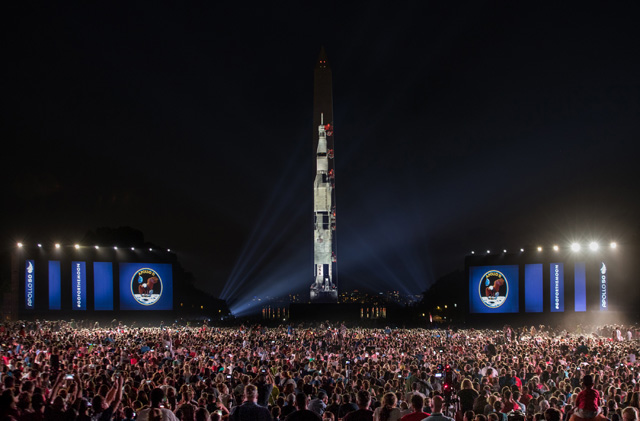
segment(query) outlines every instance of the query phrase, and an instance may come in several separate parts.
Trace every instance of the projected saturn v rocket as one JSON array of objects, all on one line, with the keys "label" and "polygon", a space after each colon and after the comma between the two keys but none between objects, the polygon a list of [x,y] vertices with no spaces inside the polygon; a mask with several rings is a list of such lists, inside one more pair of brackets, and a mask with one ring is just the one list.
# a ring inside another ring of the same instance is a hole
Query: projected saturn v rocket
[{"label": "projected saturn v rocket", "polygon": [[336,213],[334,151],[332,93],[332,77],[324,49],[322,49],[314,71],[314,100],[313,119],[314,129],[313,144],[315,168],[314,191],[314,281],[310,288],[310,300],[316,302],[337,302],[338,295],[337,284]]}]

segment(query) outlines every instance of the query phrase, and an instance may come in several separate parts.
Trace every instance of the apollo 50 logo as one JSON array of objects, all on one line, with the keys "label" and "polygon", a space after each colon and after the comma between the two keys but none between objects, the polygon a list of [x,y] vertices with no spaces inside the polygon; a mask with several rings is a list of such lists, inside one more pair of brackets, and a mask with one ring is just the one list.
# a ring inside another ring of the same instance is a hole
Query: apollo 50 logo
[{"label": "apollo 50 logo", "polygon": [[25,290],[26,308],[32,309],[34,306],[34,264],[33,260],[27,260]]},{"label": "apollo 50 logo", "polygon": [[478,291],[480,299],[485,306],[494,309],[503,305],[508,297],[509,289],[508,281],[502,272],[495,270],[490,270],[481,277],[479,284]]},{"label": "apollo 50 logo", "polygon": [[148,268],[142,268],[134,273],[131,280],[131,292],[133,297],[139,304],[147,306],[155,304],[160,298],[162,294],[163,288],[161,277],[155,270]]}]

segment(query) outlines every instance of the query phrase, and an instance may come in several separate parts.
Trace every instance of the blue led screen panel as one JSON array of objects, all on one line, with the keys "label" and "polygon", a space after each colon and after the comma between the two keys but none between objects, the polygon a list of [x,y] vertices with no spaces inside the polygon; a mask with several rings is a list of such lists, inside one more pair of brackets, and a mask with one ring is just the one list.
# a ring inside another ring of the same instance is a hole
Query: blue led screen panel
[{"label": "blue led screen panel", "polygon": [[543,312],[543,264],[525,264],[525,312]]},{"label": "blue led screen panel", "polygon": [[564,263],[550,263],[550,299],[551,307],[550,305],[551,312],[564,312]]},{"label": "blue led screen panel", "polygon": [[87,303],[86,278],[86,262],[74,261],[72,264],[71,278],[72,276],[72,310],[86,310]]},{"label": "blue led screen panel", "polygon": [[49,261],[49,310],[61,310],[61,272],[60,261]]},{"label": "blue led screen panel", "polygon": [[94,270],[94,307],[96,311],[105,310],[114,310],[113,271],[113,266],[111,262],[93,262]]},{"label": "blue led screen panel", "polygon": [[598,277],[599,275],[599,293],[600,311],[606,311],[608,308],[608,278],[607,267],[604,262],[601,262]]},{"label": "blue led screen panel", "polygon": [[25,309],[34,309],[35,293],[35,265],[34,260],[26,260],[25,267]]},{"label": "blue led screen panel", "polygon": [[587,311],[586,296],[586,266],[584,262],[576,262],[575,265],[574,274],[575,296],[575,312],[583,312]]}]

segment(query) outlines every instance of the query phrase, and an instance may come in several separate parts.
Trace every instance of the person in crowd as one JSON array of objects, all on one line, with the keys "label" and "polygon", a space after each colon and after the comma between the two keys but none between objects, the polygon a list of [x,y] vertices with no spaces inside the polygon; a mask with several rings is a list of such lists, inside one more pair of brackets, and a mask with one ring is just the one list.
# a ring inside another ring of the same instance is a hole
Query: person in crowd
[{"label": "person in crowd", "polygon": [[162,406],[165,400],[165,391],[161,388],[154,388],[151,393],[150,400],[151,405],[150,408],[147,408],[140,411],[137,419],[140,421],[144,421],[151,420],[153,415],[159,413],[162,421],[179,421],[178,419],[172,411]]},{"label": "person in crowd", "polygon": [[625,421],[637,421],[638,419],[638,409],[634,407],[627,407],[622,410],[622,420]]},{"label": "person in crowd", "polygon": [[342,397],[342,404],[339,409],[338,414],[338,418],[341,419],[345,418],[346,415],[350,412],[351,412],[355,411],[359,409],[358,404],[357,406],[355,402],[351,402],[351,398],[350,394],[345,393]]},{"label": "person in crowd", "polygon": [[503,411],[504,403],[500,400],[496,400],[494,404],[494,411],[493,413],[497,415],[498,421],[507,421],[507,415]]},{"label": "person in crowd", "polygon": [[274,405],[271,410],[271,416],[273,421],[280,421],[281,419],[281,407],[277,405]]},{"label": "person in crowd", "polygon": [[264,407],[268,406],[270,397],[272,392],[274,388],[274,380],[270,372],[266,367],[262,367],[260,372],[254,380],[253,383],[256,387],[258,391],[258,397],[257,404]]},{"label": "person in crowd", "polygon": [[308,404],[308,399],[307,395],[303,392],[299,392],[296,396],[296,407],[297,409],[286,417],[285,421],[321,421],[322,417],[316,413],[312,411],[307,408]]},{"label": "person in crowd", "polygon": [[371,396],[369,392],[365,390],[362,390],[357,393],[356,400],[357,406],[357,410],[347,413],[343,420],[346,421],[373,421],[373,412],[369,409],[371,402]]},{"label": "person in crowd", "polygon": [[321,390],[317,392],[317,397],[313,399],[309,402],[308,409],[314,412],[320,416],[322,416],[325,411],[327,407],[328,399],[327,393]]},{"label": "person in crowd", "polygon": [[554,408],[548,408],[544,413],[544,417],[545,421],[561,421],[562,417],[561,413],[558,409]]},{"label": "person in crowd", "polygon": [[[600,395],[598,391],[593,388],[594,384],[593,377],[590,375],[585,375],[582,380],[584,388],[577,396],[576,401],[576,408],[574,412],[574,418],[588,419],[592,419],[596,417],[600,414]],[[610,402],[615,402],[615,400],[611,400]]]},{"label": "person in crowd", "polygon": [[235,421],[271,421],[271,412],[266,408],[257,404],[258,396],[258,391],[255,385],[251,384],[246,384],[244,390],[243,397],[243,403],[232,410],[228,420]]},{"label": "person in crowd", "polygon": [[431,415],[425,418],[424,421],[454,421],[454,419],[448,416],[443,413],[443,409],[445,402],[443,397],[439,395],[435,395],[432,400],[432,411]]},{"label": "person in crowd", "polygon": [[373,415],[374,421],[398,421],[401,417],[401,412],[399,408],[397,408],[397,396],[393,393],[389,392],[384,395],[380,407],[376,408]]},{"label": "person in crowd", "polygon": [[116,409],[121,402],[122,396],[123,377],[118,376],[114,383],[113,387],[108,392],[104,398],[101,394],[95,395],[92,401],[92,405],[94,413],[92,418],[96,421],[110,421]]},{"label": "person in crowd", "polygon": [[458,393],[458,397],[460,405],[460,410],[463,414],[467,411],[473,411],[475,402],[479,395],[477,391],[473,387],[471,380],[465,377],[461,384],[461,389]]},{"label": "person in crowd", "polygon": [[411,398],[411,409],[414,411],[404,416],[401,419],[401,421],[420,421],[424,419],[431,414],[424,412],[424,405],[425,399],[421,396],[415,393]]},{"label": "person in crowd", "polygon": [[340,407],[341,399],[341,398],[340,394],[334,393],[333,393],[331,397],[331,400],[329,404],[326,408],[325,411],[331,412],[334,416],[339,413],[338,412]]}]

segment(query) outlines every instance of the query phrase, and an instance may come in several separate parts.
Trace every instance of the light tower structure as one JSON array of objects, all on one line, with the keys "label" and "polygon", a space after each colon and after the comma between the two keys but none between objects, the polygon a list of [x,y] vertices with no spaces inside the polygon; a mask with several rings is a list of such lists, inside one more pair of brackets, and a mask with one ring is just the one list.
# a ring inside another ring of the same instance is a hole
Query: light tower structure
[{"label": "light tower structure", "polygon": [[322,48],[314,70],[313,144],[314,164],[314,280],[310,288],[310,298],[312,302],[337,302],[338,297],[337,280],[337,253],[335,232],[336,228],[335,170],[334,159],[332,80],[331,70],[329,66],[324,48]]}]

